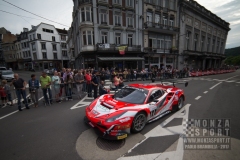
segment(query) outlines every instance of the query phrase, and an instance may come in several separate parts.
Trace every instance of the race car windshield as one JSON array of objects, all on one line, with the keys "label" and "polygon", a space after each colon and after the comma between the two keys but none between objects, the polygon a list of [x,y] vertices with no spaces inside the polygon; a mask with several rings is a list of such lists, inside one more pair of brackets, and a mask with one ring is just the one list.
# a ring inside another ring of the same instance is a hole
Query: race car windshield
[{"label": "race car windshield", "polygon": [[113,96],[117,100],[124,102],[136,104],[143,104],[148,94],[148,90],[135,88],[123,88]]}]

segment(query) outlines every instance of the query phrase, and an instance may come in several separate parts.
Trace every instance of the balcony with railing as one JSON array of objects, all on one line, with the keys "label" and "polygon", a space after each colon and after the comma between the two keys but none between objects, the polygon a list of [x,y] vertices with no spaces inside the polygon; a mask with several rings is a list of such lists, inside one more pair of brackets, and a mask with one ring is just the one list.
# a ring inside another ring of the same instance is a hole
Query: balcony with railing
[{"label": "balcony with railing", "polygon": [[168,34],[177,34],[179,32],[179,28],[177,27],[175,27],[163,24],[151,22],[145,22],[144,25],[145,29],[149,31],[160,32],[164,32]]},{"label": "balcony with railing", "polygon": [[178,50],[177,49],[173,49],[169,48],[171,49],[163,48],[157,48],[149,47],[145,47],[144,50],[145,53],[160,54],[178,54]]},{"label": "balcony with railing", "polygon": [[92,4],[92,0],[79,0],[78,2],[79,6],[85,4]]},{"label": "balcony with railing", "polygon": [[126,46],[125,51],[128,52],[141,52],[141,45],[132,45],[130,46],[126,44],[117,45],[115,44],[102,44],[100,43],[96,45],[96,50],[100,52],[102,51],[113,52],[117,52],[119,51],[119,47],[124,46]]}]

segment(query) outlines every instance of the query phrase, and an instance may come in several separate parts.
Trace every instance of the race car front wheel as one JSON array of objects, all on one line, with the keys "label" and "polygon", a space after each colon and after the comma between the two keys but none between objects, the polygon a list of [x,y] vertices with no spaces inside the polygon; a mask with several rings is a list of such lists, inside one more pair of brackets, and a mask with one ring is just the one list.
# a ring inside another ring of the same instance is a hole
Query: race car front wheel
[{"label": "race car front wheel", "polygon": [[143,112],[139,112],[139,114],[138,112],[134,118],[133,123],[132,121],[131,131],[134,133],[140,132],[145,127],[146,121],[147,117],[146,119],[146,114]]},{"label": "race car front wheel", "polygon": [[177,109],[179,110],[183,107],[184,101],[183,97],[181,96],[178,101],[178,104]]}]

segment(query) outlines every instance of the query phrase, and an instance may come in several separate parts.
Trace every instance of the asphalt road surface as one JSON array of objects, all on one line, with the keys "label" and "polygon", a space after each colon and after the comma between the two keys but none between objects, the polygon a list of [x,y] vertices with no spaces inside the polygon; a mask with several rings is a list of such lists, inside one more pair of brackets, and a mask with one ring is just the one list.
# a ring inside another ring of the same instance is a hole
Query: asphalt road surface
[{"label": "asphalt road surface", "polygon": [[[192,78],[187,78],[176,80],[180,82],[189,82],[189,86],[185,88],[183,84],[176,84],[177,87],[184,89],[186,98],[185,107],[176,113],[172,113],[154,122],[147,125],[142,132],[129,136],[121,148],[113,151],[107,151],[98,147],[96,143],[97,137],[92,128],[84,123],[83,118],[85,114],[85,108],[92,100],[85,97],[80,100],[76,98],[72,101],[64,101],[59,104],[55,103],[50,106],[41,105],[37,108],[33,108],[19,112],[16,105],[0,109],[0,151],[0,159],[5,160],[40,160],[44,159],[49,160],[53,159],[64,160],[92,159],[95,160],[112,160],[116,159],[123,160],[136,160],[141,159],[148,160],[156,159],[173,160],[177,159],[181,160],[204,159],[220,159],[224,160],[227,159],[238,160],[240,156],[239,150],[240,148],[240,84],[240,70],[235,71],[237,72],[232,73]],[[227,150],[220,150],[198,149],[192,150],[184,148],[183,127],[184,119],[230,119],[230,131],[231,149]],[[28,80],[33,72],[19,72],[20,76],[26,80]],[[149,83],[149,81],[141,81],[138,83]],[[36,72],[37,78],[41,74]],[[166,86],[172,84],[165,82]]]}]

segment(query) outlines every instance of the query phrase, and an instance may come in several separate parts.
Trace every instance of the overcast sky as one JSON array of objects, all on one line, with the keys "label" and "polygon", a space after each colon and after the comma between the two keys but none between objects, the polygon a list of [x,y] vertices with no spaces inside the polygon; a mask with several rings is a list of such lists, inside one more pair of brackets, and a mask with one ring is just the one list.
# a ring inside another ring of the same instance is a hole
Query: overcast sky
[{"label": "overcast sky", "polygon": [[[52,24],[58,28],[64,28],[68,29],[70,27],[72,20],[72,16],[73,0],[5,0],[15,5],[25,9],[36,14],[52,20],[67,26],[65,26],[48,21],[35,16],[21,10],[1,0],[0,1],[0,9],[1,10],[17,14],[23,16],[27,17],[21,17],[13,15],[6,13],[0,12],[0,27],[4,27],[8,30],[12,32],[13,34],[20,33],[24,27],[30,29],[32,25],[37,25],[41,22]],[[223,19],[231,24],[230,26],[231,30],[229,33],[226,48],[231,48],[235,47],[240,46],[240,4],[239,0],[197,0],[198,3],[214,13]]]}]

